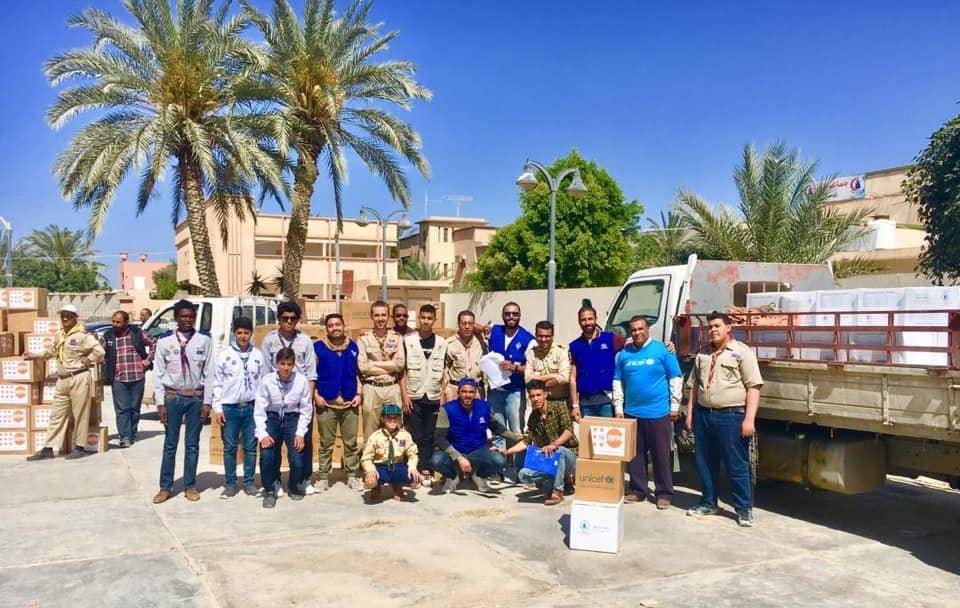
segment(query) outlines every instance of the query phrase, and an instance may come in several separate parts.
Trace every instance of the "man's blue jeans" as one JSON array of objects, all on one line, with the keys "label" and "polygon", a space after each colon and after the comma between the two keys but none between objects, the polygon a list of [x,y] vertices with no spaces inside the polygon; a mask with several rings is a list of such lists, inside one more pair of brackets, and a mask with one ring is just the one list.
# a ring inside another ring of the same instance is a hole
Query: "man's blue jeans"
[{"label": "man's blue jeans", "polygon": [[[484,479],[501,470],[505,465],[505,457],[501,454],[485,446],[464,455],[470,463],[474,473]],[[434,471],[439,472],[447,479],[456,479],[460,472],[459,466],[445,451],[435,451],[431,459],[431,464]]]},{"label": "man's blue jeans", "polygon": [[179,443],[181,426],[185,426],[184,449],[185,447],[183,481],[184,489],[195,487],[199,452],[199,440],[202,427],[201,416],[201,399],[197,397],[168,396],[165,400],[168,417],[165,432],[160,478],[160,489],[171,490],[173,486],[177,448]]},{"label": "man's blue jeans", "polygon": [[242,435],[243,461],[243,485],[253,484],[255,475],[257,442],[255,435],[255,424],[253,416],[253,402],[246,404],[224,404],[223,409],[225,420],[222,431],[225,486],[236,486],[237,448]]},{"label": "man's blue jeans", "polygon": [[281,451],[281,443],[286,445],[289,466],[288,489],[291,494],[302,494],[297,487],[301,479],[302,463],[302,452],[295,451],[294,442],[300,413],[286,413],[282,419],[276,412],[267,412],[266,429],[268,434],[274,441],[274,445],[269,448],[260,448],[260,459],[261,481],[265,492],[273,492],[275,483],[280,479]]},{"label": "man's blue jeans", "polygon": [[113,381],[112,386],[112,396],[114,404],[118,434],[120,438],[131,441],[135,440],[140,416],[145,380],[131,382],[125,382]]},{"label": "man's blue jeans", "polygon": [[520,481],[524,483],[532,483],[548,493],[554,490],[563,491],[565,478],[574,473],[577,455],[565,446],[560,446],[556,451],[561,455],[555,475],[550,475],[523,467],[525,453],[514,454],[516,465],[519,469],[518,476]]},{"label": "man's blue jeans", "polygon": [[701,504],[711,507],[717,507],[717,493],[720,463],[723,462],[730,480],[734,506],[737,511],[750,510],[752,505],[749,454],[750,439],[741,436],[741,426],[745,416],[741,407],[734,410],[713,409],[704,407],[698,404],[694,411],[695,455],[696,466],[702,489]]},{"label": "man's blue jeans", "polygon": [[581,415],[585,417],[587,416],[596,417],[607,417],[611,418],[615,415],[613,404],[608,402],[609,403],[604,403],[592,405],[588,405],[580,404]]},{"label": "man's blue jeans", "polygon": [[[521,433],[525,410],[525,402],[524,391],[510,392],[493,388],[488,394],[491,405],[492,416],[497,419],[512,432]],[[494,444],[500,447],[506,447],[506,440],[501,437],[494,437]]]}]

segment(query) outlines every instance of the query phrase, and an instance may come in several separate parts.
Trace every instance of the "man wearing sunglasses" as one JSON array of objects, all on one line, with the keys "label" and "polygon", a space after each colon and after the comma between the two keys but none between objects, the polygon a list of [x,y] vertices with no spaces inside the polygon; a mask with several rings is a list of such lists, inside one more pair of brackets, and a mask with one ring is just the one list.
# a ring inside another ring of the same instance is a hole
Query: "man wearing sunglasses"
[{"label": "man wearing sunglasses", "polygon": [[[301,316],[301,310],[297,302],[285,301],[279,304],[277,309],[278,321],[278,328],[265,336],[261,345],[265,365],[264,376],[276,370],[275,356],[283,348],[291,348],[295,354],[295,370],[305,376],[309,383],[310,394],[314,395],[317,376],[316,365],[316,357],[312,341],[309,336],[297,329]],[[308,427],[304,440],[304,449],[301,454],[302,458],[301,479],[297,481],[301,494],[313,494],[315,490],[309,482],[313,471],[312,453],[312,428]]]}]

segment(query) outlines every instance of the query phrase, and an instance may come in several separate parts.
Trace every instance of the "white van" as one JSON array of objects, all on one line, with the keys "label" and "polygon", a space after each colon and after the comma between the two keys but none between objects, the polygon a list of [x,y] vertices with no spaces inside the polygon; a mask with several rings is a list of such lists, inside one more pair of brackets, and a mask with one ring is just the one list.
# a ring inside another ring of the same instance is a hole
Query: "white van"
[{"label": "white van", "polygon": [[[281,301],[277,298],[256,296],[236,296],[215,298],[197,297],[187,299],[197,307],[197,320],[194,328],[210,335],[215,353],[230,344],[233,319],[242,316],[250,318],[255,328],[262,325],[277,326],[277,305]],[[158,309],[142,326],[142,332],[154,339],[176,328],[173,307],[173,302],[166,306]],[[153,403],[152,381],[153,375],[152,370],[147,372],[144,394],[144,403]]]}]

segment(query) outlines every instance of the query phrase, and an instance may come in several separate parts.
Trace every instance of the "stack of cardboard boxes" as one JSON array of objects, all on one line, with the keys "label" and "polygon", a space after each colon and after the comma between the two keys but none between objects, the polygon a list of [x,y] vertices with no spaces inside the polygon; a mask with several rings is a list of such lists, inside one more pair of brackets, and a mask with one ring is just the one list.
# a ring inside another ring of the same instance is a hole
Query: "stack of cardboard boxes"
[{"label": "stack of cardboard boxes", "polygon": [[[41,288],[2,288],[0,292],[0,455],[29,454],[43,447],[52,409],[57,372],[55,358],[44,361],[24,361],[21,355],[25,352],[37,353],[52,348],[60,325],[58,317],[47,317],[47,291]],[[92,373],[90,415],[86,422],[88,429],[86,446],[89,451],[105,451],[107,443],[107,428],[100,425],[103,388],[99,381],[98,368],[94,367]],[[73,434],[71,428],[64,445],[54,447],[60,453],[68,452]]]},{"label": "stack of cardboard boxes", "polygon": [[584,417],[579,424],[580,455],[576,463],[576,498],[572,506],[570,524],[570,549],[617,553],[622,543],[624,531],[623,521],[625,468],[627,462],[633,459],[636,453],[636,420],[595,417]]}]

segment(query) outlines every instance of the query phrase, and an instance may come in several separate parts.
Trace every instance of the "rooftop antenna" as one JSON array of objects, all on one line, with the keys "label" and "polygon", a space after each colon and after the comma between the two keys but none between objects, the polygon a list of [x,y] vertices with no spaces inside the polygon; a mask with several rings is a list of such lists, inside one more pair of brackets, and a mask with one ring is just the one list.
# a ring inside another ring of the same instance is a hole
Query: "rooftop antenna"
[{"label": "rooftop antenna", "polygon": [[441,196],[442,200],[448,201],[456,203],[456,216],[460,218],[461,204],[467,202],[472,202],[474,199],[474,197],[470,195],[458,195],[447,195]]},{"label": "rooftop antenna", "polygon": [[429,203],[432,202],[436,203],[443,202],[444,199],[430,199],[427,191],[425,189],[424,194],[424,217],[429,217]]}]

